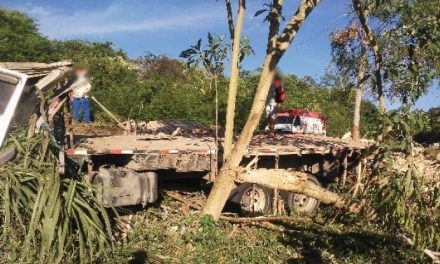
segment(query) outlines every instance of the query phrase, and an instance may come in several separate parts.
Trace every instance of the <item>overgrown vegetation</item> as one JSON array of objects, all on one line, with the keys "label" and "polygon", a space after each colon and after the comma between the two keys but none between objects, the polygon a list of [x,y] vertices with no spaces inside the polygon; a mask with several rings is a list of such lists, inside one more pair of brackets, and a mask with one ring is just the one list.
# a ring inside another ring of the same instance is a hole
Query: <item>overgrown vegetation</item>
[{"label": "overgrown vegetation", "polygon": [[416,141],[422,144],[431,144],[435,143],[440,142],[440,107],[436,107],[438,108],[432,108],[427,112],[428,122],[427,128],[417,132],[414,137]]},{"label": "overgrown vegetation", "polygon": [[[411,236],[411,238],[420,249],[429,248],[440,249],[440,237],[439,232],[440,215],[437,211],[440,207],[440,186],[437,182],[440,174],[436,173],[426,173],[420,170],[418,164],[425,158],[423,153],[414,149],[413,134],[425,125],[426,118],[410,112],[408,108],[403,108],[389,114],[386,124],[390,126],[389,131],[384,137],[383,148],[376,156],[371,166],[372,172],[366,181],[363,195],[369,199],[373,207],[377,209],[381,218],[381,222],[401,236]],[[397,163],[398,158],[406,160],[405,164]]]},{"label": "overgrown vegetation", "polygon": [[[435,1],[415,1],[395,0],[391,4],[379,1],[361,1],[353,0],[353,21],[346,28],[336,32],[333,36],[333,56],[341,74],[351,81],[364,82],[369,90],[376,92],[379,100],[386,94],[388,98],[397,99],[402,103],[398,110],[391,110],[383,113],[378,129],[379,149],[362,184],[365,188],[358,198],[367,200],[372,208],[376,209],[380,223],[399,236],[409,236],[419,249],[430,248],[435,250],[440,247],[439,225],[440,221],[438,211],[440,204],[439,184],[434,179],[440,176],[435,172],[426,174],[418,168],[419,163],[425,160],[424,153],[415,150],[414,135],[419,132],[418,138],[423,138],[428,126],[428,119],[424,113],[414,109],[414,105],[420,96],[425,93],[439,75],[438,63],[427,57],[438,56],[438,48],[430,42],[439,39],[439,11],[431,9],[439,3]],[[366,79],[356,80],[362,55],[366,57]],[[431,112],[431,127],[436,127],[433,108]]]},{"label": "overgrown vegetation", "polygon": [[188,213],[183,205],[165,196],[160,206],[149,208],[146,212],[138,213],[133,219],[134,226],[128,235],[125,246],[119,249],[115,262],[142,263],[147,262],[158,263],[310,263],[423,263],[427,261],[421,254],[394,237],[374,226],[363,226],[360,222],[352,221],[347,225],[329,223],[326,219],[319,216],[309,221],[263,223],[233,224],[223,221],[215,223],[208,217],[201,217],[196,213]]},{"label": "overgrown vegetation", "polygon": [[17,151],[17,156],[13,161],[0,168],[0,216],[2,220],[0,235],[0,262],[5,263],[59,263],[67,261],[72,262],[92,262],[99,259],[104,260],[112,254],[112,235],[109,216],[106,211],[92,195],[93,188],[81,180],[76,172],[71,170],[65,175],[59,175],[57,165],[56,148],[46,135],[37,136],[27,139],[25,133],[18,132],[10,136],[9,145],[15,147]]}]

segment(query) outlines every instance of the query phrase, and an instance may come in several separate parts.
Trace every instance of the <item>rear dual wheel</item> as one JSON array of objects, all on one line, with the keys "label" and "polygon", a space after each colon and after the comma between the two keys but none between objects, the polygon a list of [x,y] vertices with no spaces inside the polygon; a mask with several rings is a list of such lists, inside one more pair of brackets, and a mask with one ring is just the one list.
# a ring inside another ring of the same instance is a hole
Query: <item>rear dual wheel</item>
[{"label": "rear dual wheel", "polygon": [[[307,213],[309,214],[314,213],[319,206],[319,201],[303,194],[299,194],[291,192],[283,192],[282,195],[286,202],[287,207],[291,213]],[[314,176],[308,173],[307,178],[308,176],[308,181],[319,186],[321,186],[321,185],[318,179]]]},{"label": "rear dual wheel", "polygon": [[[257,184],[248,183],[244,183],[237,188],[237,195],[242,214],[247,215],[259,215],[271,213],[274,194],[273,190]],[[287,209],[292,213],[307,214],[313,214],[319,206],[319,201],[306,195],[286,191],[282,191],[280,194],[282,199],[285,201]],[[307,174],[308,181],[321,187],[321,184],[317,178],[311,174]]]},{"label": "rear dual wheel", "polygon": [[273,191],[270,189],[263,186],[249,183],[244,183],[238,187],[238,194],[241,212],[246,215],[259,215],[263,214],[270,213],[272,205],[273,195]]},{"label": "rear dual wheel", "polygon": [[[243,215],[259,215],[271,213],[274,194],[273,190],[260,185],[248,183],[244,183],[238,187],[237,194],[239,198],[240,209]],[[294,192],[281,191],[281,196],[286,203],[287,209],[292,213],[306,213],[310,214],[315,212],[319,205],[319,201],[315,199],[302,194],[292,193]],[[314,176],[308,173],[308,181],[321,187],[320,181]]]}]

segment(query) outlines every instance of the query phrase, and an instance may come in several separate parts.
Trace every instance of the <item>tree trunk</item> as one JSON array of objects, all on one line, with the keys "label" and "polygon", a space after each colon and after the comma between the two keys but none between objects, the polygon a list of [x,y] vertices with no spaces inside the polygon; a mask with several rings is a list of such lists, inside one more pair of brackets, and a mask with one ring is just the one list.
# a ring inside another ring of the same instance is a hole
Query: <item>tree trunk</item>
[{"label": "tree trunk", "polygon": [[[360,140],[360,119],[361,107],[363,92],[363,85],[365,74],[365,69],[367,62],[365,47],[363,45],[361,48],[361,55],[358,72],[357,79],[357,84],[355,94],[355,98],[354,115],[353,122],[352,139],[356,141]],[[352,197],[356,196],[361,185],[362,177],[362,163],[359,161],[355,168],[356,176],[356,182],[353,191]]]},{"label": "tree trunk", "polygon": [[362,48],[361,56],[360,60],[357,79],[357,84],[355,92],[355,103],[354,110],[353,127],[352,136],[353,140],[359,140],[360,138],[360,117],[361,107],[363,92],[363,85],[365,73],[366,59],[365,51],[363,47]]},{"label": "tree trunk", "polygon": [[[347,210],[348,212],[357,214],[363,212],[366,208],[362,203],[355,202],[350,199],[346,199],[333,192],[319,186],[309,181],[306,173],[300,172],[293,172],[285,170],[265,169],[259,169],[257,170],[253,170],[237,171],[237,180],[261,185],[269,188],[289,191],[305,195],[318,200],[322,203],[334,206],[338,208]],[[374,211],[367,211],[370,215],[374,215]]]},{"label": "tree trunk", "polygon": [[235,145],[217,177],[202,214],[212,215],[217,221],[229,195],[234,188],[235,170],[239,165],[247,147],[259,122],[261,115],[263,112],[265,103],[268,93],[277,65],[284,53],[290,45],[304,21],[320,0],[302,0],[297,11],[288,24],[281,35],[277,40],[275,44],[275,48],[270,50],[266,55],[263,65],[259,81],[250,114],[238,140]]},{"label": "tree trunk", "polygon": [[[368,41],[368,44],[373,53],[374,57],[375,67],[375,73],[376,85],[378,97],[379,108],[379,112],[382,117],[385,113],[385,101],[383,85],[382,77],[381,72],[383,59],[376,38],[369,25],[368,18],[368,8],[363,8],[360,0],[352,0],[354,8],[365,34]],[[377,140],[380,141],[382,140],[382,136],[378,136]]]},{"label": "tree trunk", "polygon": [[[232,49],[231,68],[229,88],[228,95],[228,100],[227,109],[225,130],[224,153],[225,160],[229,154],[232,147],[233,139],[235,109],[237,89],[239,80],[239,63],[241,31],[242,31],[244,17],[245,11],[245,0],[239,0],[238,13],[235,27],[233,35],[231,39],[232,45]],[[228,14],[228,19],[230,16]]]},{"label": "tree trunk", "polygon": [[213,77],[214,81],[215,95],[215,144],[218,149],[219,145],[219,117],[218,113],[219,107],[218,109],[219,104],[218,95],[218,88],[217,77],[215,74]]},{"label": "tree trunk", "polygon": [[282,8],[284,1],[285,0],[273,0],[272,3],[272,7],[271,11],[268,16],[269,24],[270,22],[269,29],[268,40],[266,52],[268,54],[272,52],[276,47],[276,44],[279,31],[280,24],[282,16]]}]

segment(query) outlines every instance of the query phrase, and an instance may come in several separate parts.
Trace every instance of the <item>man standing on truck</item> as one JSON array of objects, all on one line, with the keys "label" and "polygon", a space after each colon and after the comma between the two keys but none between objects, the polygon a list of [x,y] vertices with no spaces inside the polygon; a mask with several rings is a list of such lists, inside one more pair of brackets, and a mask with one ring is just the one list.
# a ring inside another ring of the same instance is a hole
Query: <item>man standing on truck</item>
[{"label": "man standing on truck", "polygon": [[265,111],[266,111],[267,122],[269,130],[270,135],[274,137],[274,128],[276,121],[276,116],[277,112],[281,107],[285,99],[285,94],[284,87],[282,79],[278,73],[276,73],[273,80],[272,84],[270,88],[266,102],[266,107]]},{"label": "man standing on truck", "polygon": [[75,71],[76,81],[68,88],[72,91],[71,93],[73,105],[73,120],[79,122],[80,120],[80,111],[82,111],[83,119],[83,123],[90,123],[90,106],[88,96],[89,91],[90,93],[91,87],[90,78],[87,70],[83,68],[77,68]]}]

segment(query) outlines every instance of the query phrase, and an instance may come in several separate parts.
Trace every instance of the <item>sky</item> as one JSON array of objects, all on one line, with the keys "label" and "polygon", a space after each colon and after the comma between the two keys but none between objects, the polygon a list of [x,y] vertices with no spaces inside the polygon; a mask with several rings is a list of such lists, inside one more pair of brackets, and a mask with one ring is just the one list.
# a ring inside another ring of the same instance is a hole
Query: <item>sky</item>
[{"label": "sky", "polygon": [[[92,41],[111,41],[115,47],[125,50],[130,58],[134,58],[150,52],[154,54],[160,54],[178,58],[179,53],[193,44],[200,38],[206,38],[207,32],[228,36],[226,13],[223,0],[103,0],[33,0],[0,0],[0,6],[24,12],[36,20],[40,30],[43,34],[52,39],[82,39]],[[331,53],[329,35],[333,30],[347,25],[349,19],[347,8],[351,0],[322,0],[306,21],[280,63],[279,68],[285,73],[290,73],[300,76],[308,75],[318,80],[331,65]],[[245,58],[244,68],[252,70],[258,69],[264,58],[268,24],[263,22],[263,17],[254,17],[255,12],[260,9],[266,1],[258,0],[248,0],[243,32],[250,40],[256,55]],[[422,97],[415,107],[426,110],[432,107],[440,107],[440,90],[437,83],[430,90],[429,94]],[[294,14],[300,0],[290,0],[285,2],[283,9],[286,21]],[[387,102],[389,107],[397,107],[398,103]]]}]

